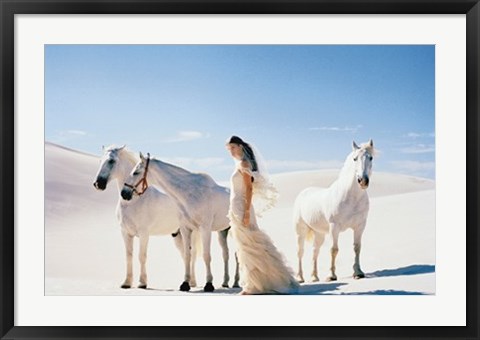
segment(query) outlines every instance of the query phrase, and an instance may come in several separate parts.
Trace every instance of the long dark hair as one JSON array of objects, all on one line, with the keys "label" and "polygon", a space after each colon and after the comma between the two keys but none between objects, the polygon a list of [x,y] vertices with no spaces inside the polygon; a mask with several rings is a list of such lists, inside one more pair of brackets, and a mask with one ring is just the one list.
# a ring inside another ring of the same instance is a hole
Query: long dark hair
[{"label": "long dark hair", "polygon": [[240,138],[240,137],[236,136],[232,136],[228,141],[227,144],[237,144],[243,146],[244,152],[244,157],[248,160],[252,167],[251,171],[258,171],[258,167],[257,162],[255,158],[255,156],[251,146]]}]

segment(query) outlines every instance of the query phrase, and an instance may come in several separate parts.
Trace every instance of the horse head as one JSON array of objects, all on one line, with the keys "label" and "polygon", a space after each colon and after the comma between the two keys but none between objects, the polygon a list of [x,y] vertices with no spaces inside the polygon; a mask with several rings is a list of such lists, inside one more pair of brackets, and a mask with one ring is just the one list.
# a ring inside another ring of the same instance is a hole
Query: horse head
[{"label": "horse head", "polygon": [[361,189],[367,189],[369,185],[369,180],[371,175],[373,159],[374,151],[373,145],[373,141],[370,139],[368,143],[361,144],[359,147],[354,140],[352,146],[353,150],[352,154],[355,165],[355,176],[358,183]]},{"label": "horse head", "polygon": [[114,147],[112,146],[107,148],[103,147],[104,154],[100,161],[100,166],[96,176],[96,180],[93,184],[96,189],[102,191],[106,189],[108,183],[111,179],[115,177],[115,173],[119,162],[119,152],[125,148],[125,145],[121,147]]},{"label": "horse head", "polygon": [[122,198],[127,201],[132,199],[134,193],[138,195],[142,195],[148,187],[147,178],[148,169],[150,160],[150,154],[147,154],[147,157],[144,157],[140,151],[140,161],[137,163],[125,182],[121,194]]}]

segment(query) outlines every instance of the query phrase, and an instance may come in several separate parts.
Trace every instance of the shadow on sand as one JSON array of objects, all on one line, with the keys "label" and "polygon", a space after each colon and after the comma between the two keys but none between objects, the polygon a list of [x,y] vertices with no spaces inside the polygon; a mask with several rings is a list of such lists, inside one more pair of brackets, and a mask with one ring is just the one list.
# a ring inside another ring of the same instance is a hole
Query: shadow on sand
[{"label": "shadow on sand", "polygon": [[340,295],[431,295],[426,293],[410,291],[394,290],[374,290],[376,291],[359,292],[343,293],[338,294]]},{"label": "shadow on sand", "polygon": [[191,290],[190,293],[195,294],[209,294],[228,295],[234,295],[240,293],[241,289],[242,288],[233,288],[219,287],[215,287],[215,290],[212,292],[207,292],[209,293],[204,292],[203,288],[199,287],[198,287]]},{"label": "shadow on sand", "polygon": [[[333,292],[342,286],[347,285],[347,283],[343,283],[337,282],[339,283],[325,283],[305,284],[301,285],[297,295],[325,295],[334,294]],[[334,293],[337,294],[339,293]]]},{"label": "shadow on sand", "polygon": [[410,265],[410,266],[394,269],[389,269],[381,270],[366,274],[366,278],[385,277],[397,276],[414,275],[433,273],[435,272],[435,265]]}]

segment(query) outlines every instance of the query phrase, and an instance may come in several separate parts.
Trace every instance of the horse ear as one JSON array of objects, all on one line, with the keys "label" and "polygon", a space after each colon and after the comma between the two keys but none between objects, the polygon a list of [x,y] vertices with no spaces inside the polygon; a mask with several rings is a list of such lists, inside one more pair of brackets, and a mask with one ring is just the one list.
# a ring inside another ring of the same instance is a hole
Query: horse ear
[{"label": "horse ear", "polygon": [[352,146],[353,150],[361,149],[360,148],[356,143],[357,142],[353,141]]},{"label": "horse ear", "polygon": [[369,146],[372,147],[373,147],[373,141],[371,138],[369,141]]},{"label": "horse ear", "polygon": [[144,160],[144,156],[143,156],[142,152],[139,152],[139,156],[141,160]]},{"label": "horse ear", "polygon": [[121,150],[125,148],[126,146],[126,144],[122,145],[124,146],[119,147],[119,150]]}]

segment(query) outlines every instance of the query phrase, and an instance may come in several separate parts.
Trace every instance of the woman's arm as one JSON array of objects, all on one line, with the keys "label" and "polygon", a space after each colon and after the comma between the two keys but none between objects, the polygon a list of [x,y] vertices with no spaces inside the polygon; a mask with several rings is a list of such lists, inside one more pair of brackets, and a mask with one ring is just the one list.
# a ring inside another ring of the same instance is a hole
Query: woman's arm
[{"label": "woman's arm", "polygon": [[250,211],[252,202],[253,188],[252,181],[252,177],[249,171],[244,171],[246,172],[242,172],[241,171],[246,190],[245,199],[245,208],[243,222],[246,227],[250,226]]}]

